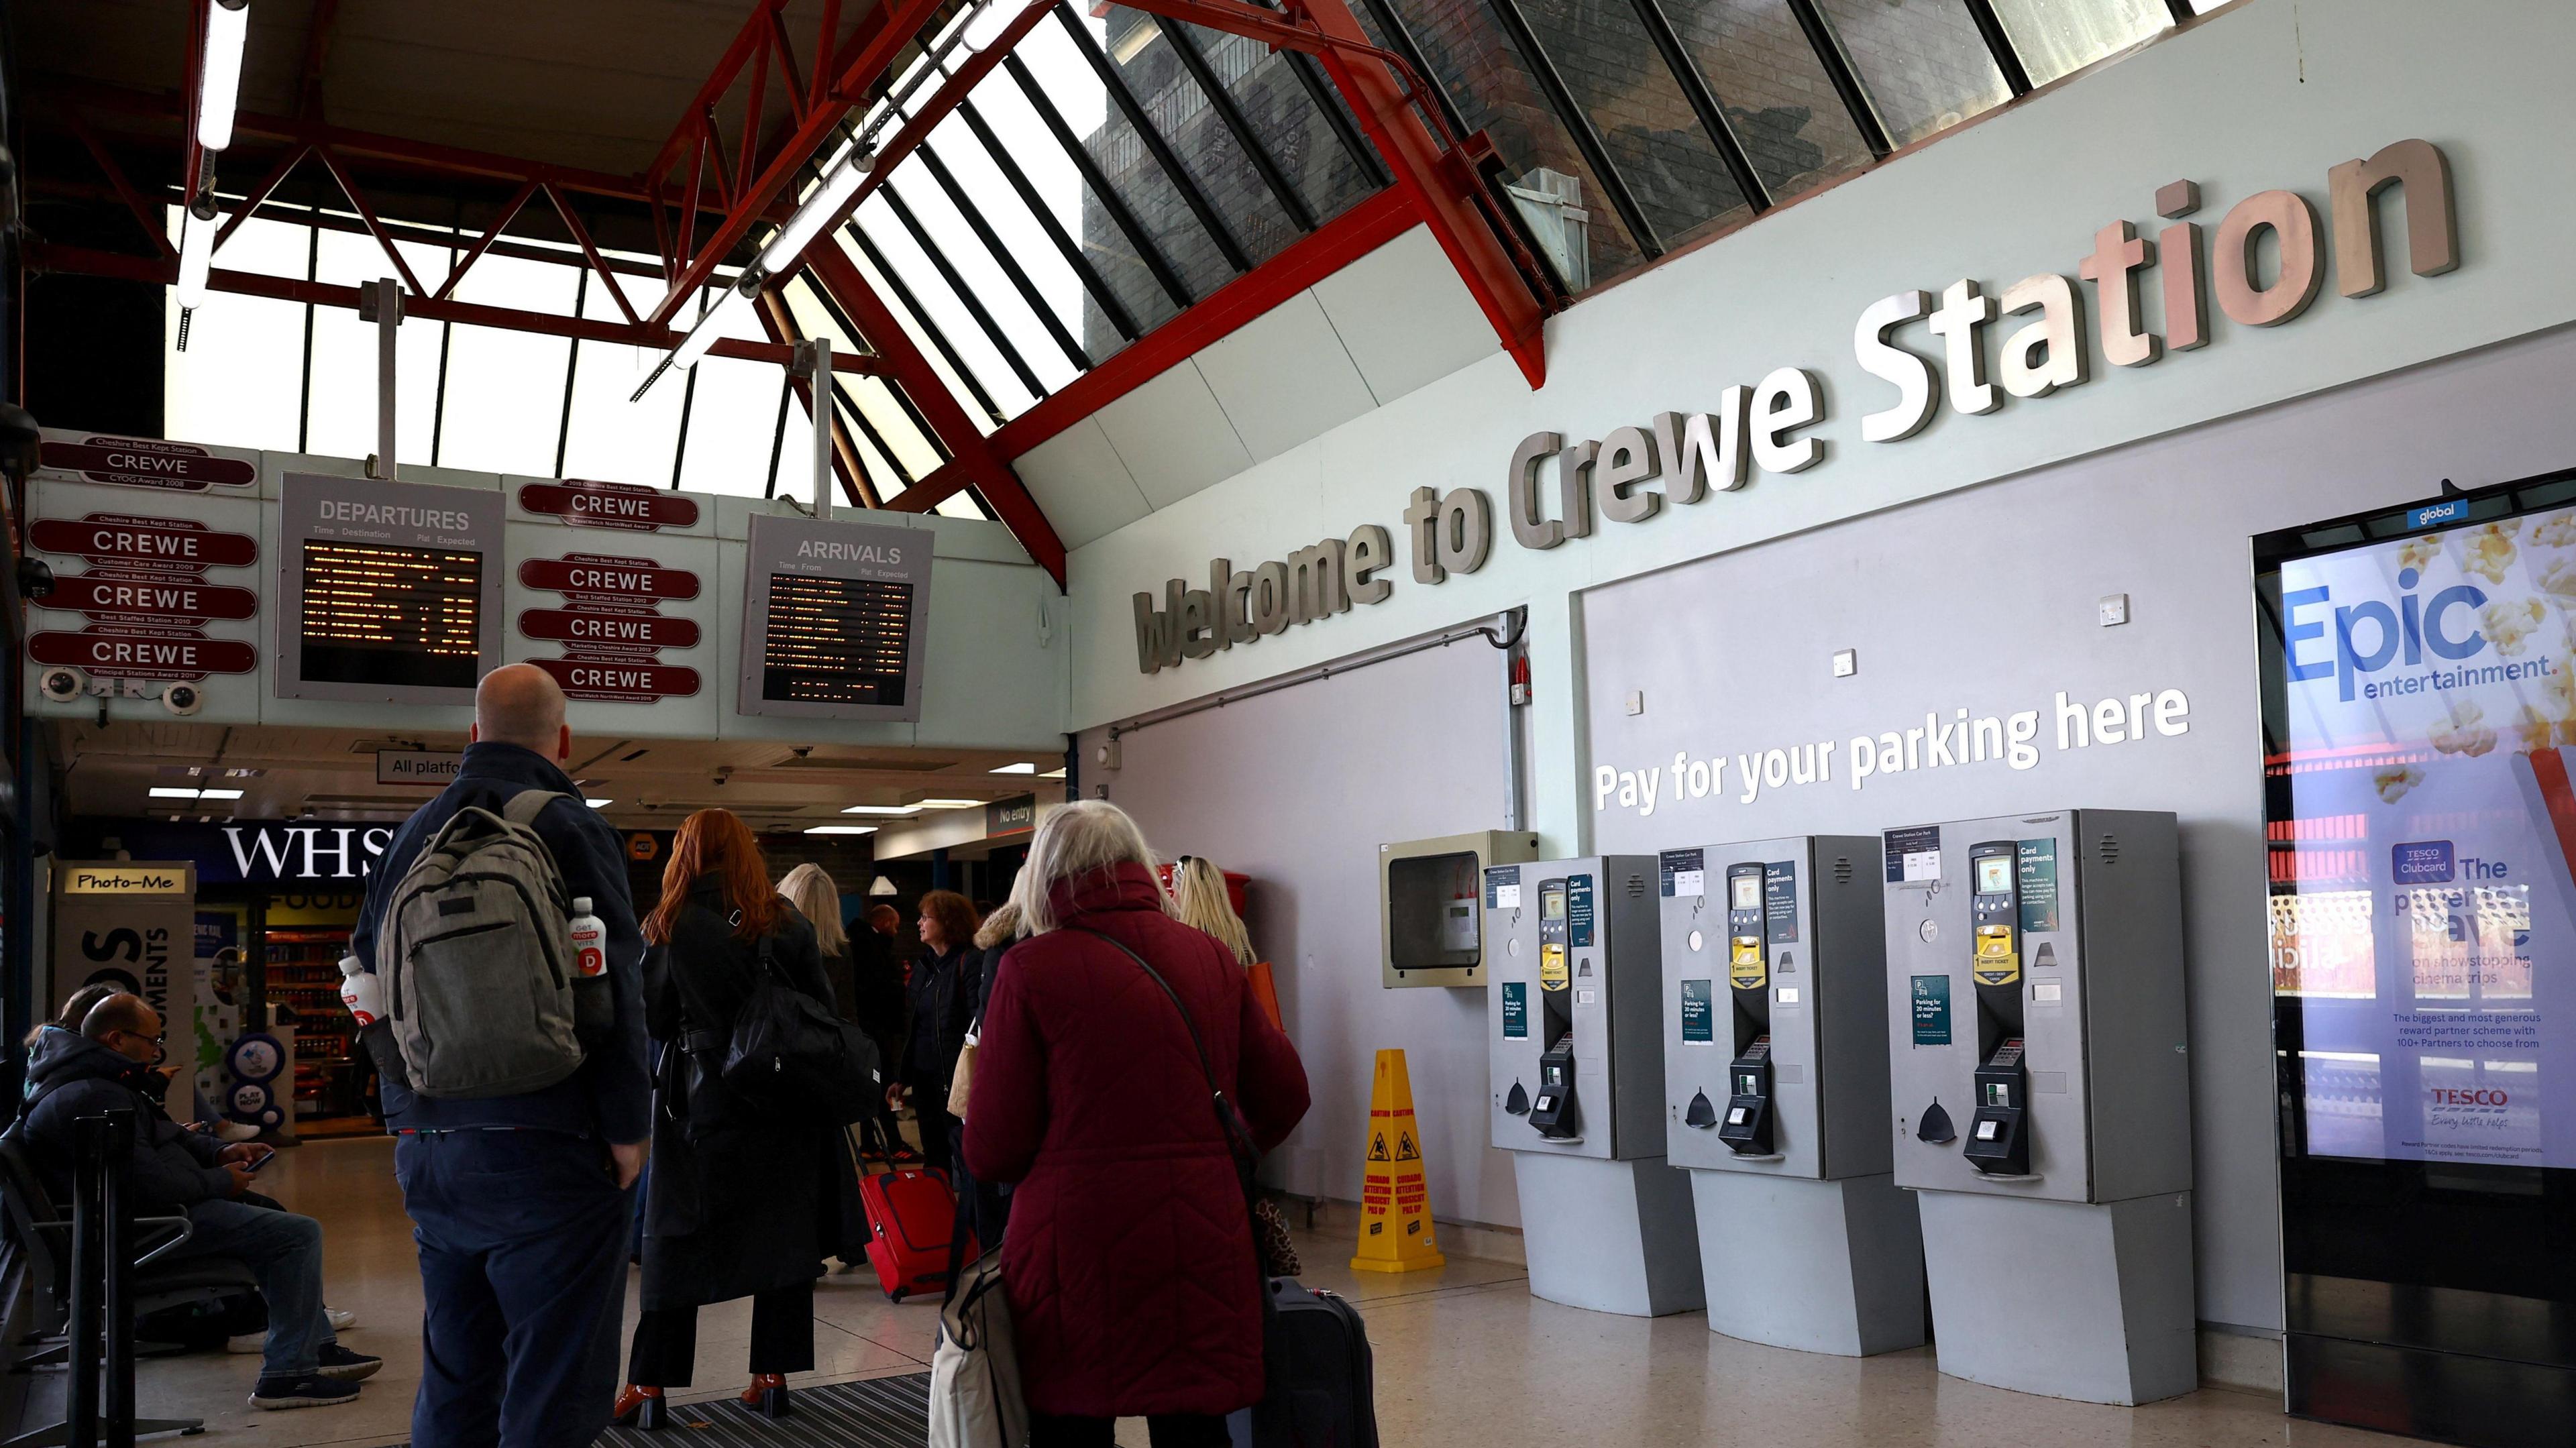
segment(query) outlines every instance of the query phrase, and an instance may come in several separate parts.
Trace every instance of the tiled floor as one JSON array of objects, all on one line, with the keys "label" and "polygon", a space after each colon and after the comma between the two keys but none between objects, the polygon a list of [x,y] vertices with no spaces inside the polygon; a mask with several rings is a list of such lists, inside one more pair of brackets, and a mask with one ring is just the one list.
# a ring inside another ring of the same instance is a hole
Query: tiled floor
[{"label": "tiled floor", "polygon": [[[1712,1334],[1698,1314],[1648,1321],[1584,1312],[1532,1299],[1518,1268],[1457,1257],[1441,1270],[1395,1277],[1347,1271],[1347,1242],[1301,1238],[1307,1281],[1353,1297],[1366,1317],[1375,1351],[1380,1435],[1389,1448],[1610,1448],[1793,1443],[1805,1448],[1903,1448],[1908,1445],[2170,1448],[2387,1448],[2404,1440],[2288,1420],[2269,1397],[2215,1389],[2133,1411],[2031,1397],[1941,1377],[1928,1350],[1857,1361],[1755,1346]],[[353,1406],[271,1415],[246,1406],[258,1359],[212,1355],[147,1362],[141,1370],[143,1412],[205,1416],[212,1444],[368,1446],[402,1440],[418,1372],[419,1289],[408,1230],[392,1179],[390,1143],[380,1138],[309,1143],[264,1174],[263,1188],[326,1223],[330,1300],[361,1315],[349,1343],[388,1360]],[[929,1354],[936,1306],[889,1304],[864,1272],[825,1278],[817,1291],[818,1382],[921,1371]],[[738,1387],[748,1335],[748,1303],[707,1308],[701,1323],[697,1398],[722,1396]],[[1125,1442],[1142,1445],[1141,1424],[1123,1424]]]}]

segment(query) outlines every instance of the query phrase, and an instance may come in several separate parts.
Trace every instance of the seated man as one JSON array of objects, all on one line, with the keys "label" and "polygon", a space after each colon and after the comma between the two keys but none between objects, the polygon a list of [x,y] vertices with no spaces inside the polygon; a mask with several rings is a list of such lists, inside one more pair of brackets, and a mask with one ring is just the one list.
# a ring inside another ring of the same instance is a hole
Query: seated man
[{"label": "seated man", "polygon": [[136,1217],[184,1212],[194,1225],[193,1237],[171,1256],[222,1256],[240,1260],[257,1276],[270,1312],[264,1367],[249,1402],[266,1410],[347,1403],[357,1397],[356,1381],[377,1372],[382,1360],[339,1347],[322,1305],[322,1228],[311,1218],[243,1203],[253,1165],[268,1149],[247,1143],[228,1145],[170,1122],[162,1106],[164,1080],[155,1068],[163,1027],[157,1012],[136,995],[120,992],[93,1005],[77,1031],[44,1032],[30,1056],[28,1100],[14,1131],[60,1200],[68,1203],[77,1118],[128,1109],[139,1117],[127,1178]]}]

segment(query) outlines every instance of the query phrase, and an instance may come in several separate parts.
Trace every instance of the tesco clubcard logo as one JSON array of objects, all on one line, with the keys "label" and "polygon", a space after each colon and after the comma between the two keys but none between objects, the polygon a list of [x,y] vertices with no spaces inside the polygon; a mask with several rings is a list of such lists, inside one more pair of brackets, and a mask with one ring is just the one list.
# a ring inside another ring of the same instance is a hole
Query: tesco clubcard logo
[{"label": "tesco clubcard logo", "polygon": [[[2474,613],[2488,601],[2488,594],[2474,585],[2456,584],[2420,599],[2415,590],[2422,576],[2411,566],[2398,573],[2399,596],[2394,604],[2377,598],[2337,605],[2329,585],[2288,592],[2282,598],[2288,680],[2299,683],[2333,677],[2340,700],[2380,696],[2389,689],[2369,678],[2393,667],[2421,667],[2427,657],[2454,663],[2471,659],[2489,646]],[[2483,677],[2463,678],[2437,667],[2435,674],[2411,677],[2397,693],[2488,681]],[[2494,669],[2495,678],[2519,677],[2517,664]]]}]

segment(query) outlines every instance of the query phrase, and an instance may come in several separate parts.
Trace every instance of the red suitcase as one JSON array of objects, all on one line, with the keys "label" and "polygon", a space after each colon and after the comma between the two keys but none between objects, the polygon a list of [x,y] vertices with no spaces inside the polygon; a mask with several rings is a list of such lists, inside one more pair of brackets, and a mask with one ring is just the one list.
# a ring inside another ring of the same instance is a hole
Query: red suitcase
[{"label": "red suitcase", "polygon": [[[865,1176],[861,1180],[861,1196],[871,1231],[866,1253],[888,1298],[898,1302],[915,1293],[944,1294],[950,1267],[952,1234],[958,1227],[957,1199],[944,1172],[906,1169]],[[962,1260],[971,1261],[978,1255],[970,1242]]]}]

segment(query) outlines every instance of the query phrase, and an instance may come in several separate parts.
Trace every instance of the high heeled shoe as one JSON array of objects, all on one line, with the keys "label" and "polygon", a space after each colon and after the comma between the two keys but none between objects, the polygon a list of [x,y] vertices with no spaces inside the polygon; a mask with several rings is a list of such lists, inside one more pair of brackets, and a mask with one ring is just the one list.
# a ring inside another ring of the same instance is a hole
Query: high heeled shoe
[{"label": "high heeled shoe", "polygon": [[629,1383],[621,1389],[613,1405],[612,1421],[615,1425],[649,1431],[661,1428],[667,1420],[667,1409],[663,1388]]},{"label": "high heeled shoe", "polygon": [[743,1404],[772,1419],[784,1418],[791,1413],[789,1391],[783,1374],[766,1373],[754,1375],[739,1399]]}]

